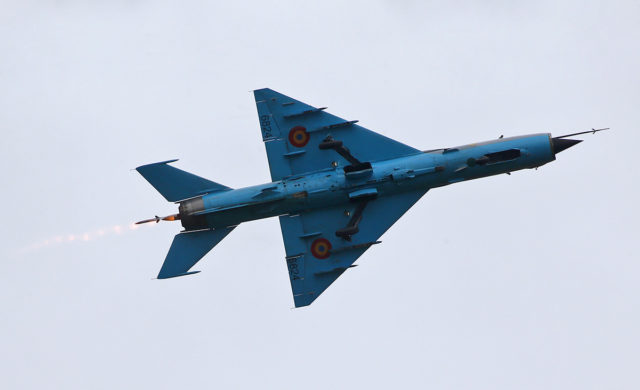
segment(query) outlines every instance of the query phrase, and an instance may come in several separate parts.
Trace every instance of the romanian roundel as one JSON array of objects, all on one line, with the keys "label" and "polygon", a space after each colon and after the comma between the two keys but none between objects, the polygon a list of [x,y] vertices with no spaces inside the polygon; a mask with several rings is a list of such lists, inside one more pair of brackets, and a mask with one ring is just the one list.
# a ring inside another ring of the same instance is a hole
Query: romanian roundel
[{"label": "romanian roundel", "polygon": [[324,238],[315,239],[311,245],[311,252],[313,256],[319,259],[327,259],[330,255],[330,251],[332,247],[330,242]]},{"label": "romanian roundel", "polygon": [[306,131],[306,128],[302,126],[295,126],[290,130],[288,138],[291,144],[296,147],[303,147],[309,142],[310,136]]}]

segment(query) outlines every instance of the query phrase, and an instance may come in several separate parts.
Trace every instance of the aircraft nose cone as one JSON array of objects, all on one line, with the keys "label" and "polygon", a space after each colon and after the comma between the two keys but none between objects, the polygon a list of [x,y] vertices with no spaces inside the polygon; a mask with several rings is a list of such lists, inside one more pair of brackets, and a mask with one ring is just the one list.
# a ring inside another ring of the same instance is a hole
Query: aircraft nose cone
[{"label": "aircraft nose cone", "polygon": [[554,155],[565,150],[581,142],[582,142],[582,140],[578,140],[562,138],[553,138],[552,141]]}]

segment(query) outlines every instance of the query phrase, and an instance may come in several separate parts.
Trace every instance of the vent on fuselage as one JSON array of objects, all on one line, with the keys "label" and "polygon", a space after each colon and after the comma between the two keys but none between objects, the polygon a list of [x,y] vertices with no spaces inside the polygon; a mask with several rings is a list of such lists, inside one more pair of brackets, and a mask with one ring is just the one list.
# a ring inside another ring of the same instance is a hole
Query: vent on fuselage
[{"label": "vent on fuselage", "polygon": [[521,156],[521,151],[518,149],[509,149],[503,151],[492,153],[486,154],[481,158],[477,160],[477,163],[481,165],[489,165],[507,161],[513,160]]}]

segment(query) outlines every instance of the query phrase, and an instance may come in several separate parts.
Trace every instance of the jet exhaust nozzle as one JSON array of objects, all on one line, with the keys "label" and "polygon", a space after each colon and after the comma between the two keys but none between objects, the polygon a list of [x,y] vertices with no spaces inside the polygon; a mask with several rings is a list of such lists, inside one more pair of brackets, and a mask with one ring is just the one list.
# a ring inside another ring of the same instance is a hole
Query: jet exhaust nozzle
[{"label": "jet exhaust nozzle", "polygon": [[552,138],[552,145],[554,154],[560,153],[561,152],[583,141],[581,140],[569,139],[555,137],[557,138]]}]

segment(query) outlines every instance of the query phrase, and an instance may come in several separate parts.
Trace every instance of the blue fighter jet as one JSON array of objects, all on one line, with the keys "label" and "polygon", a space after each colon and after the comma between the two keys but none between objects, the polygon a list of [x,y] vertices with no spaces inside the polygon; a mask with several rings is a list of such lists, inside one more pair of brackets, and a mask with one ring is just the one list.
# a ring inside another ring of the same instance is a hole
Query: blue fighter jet
[{"label": "blue fighter jet", "polygon": [[185,230],[176,235],[158,275],[158,280],[199,273],[190,269],[241,222],[277,216],[280,222],[286,255],[286,261],[296,308],[309,305],[317,298],[370,247],[380,243],[379,238],[430,189],[472,179],[538,167],[555,160],[556,154],[580,142],[568,137],[607,129],[601,129],[555,137],[547,133],[534,134],[494,140],[450,148],[421,151],[357,125],[358,120],[346,120],[327,113],[324,107],[316,108],[269,89],[254,90],[261,131],[267,154],[272,182],[236,190],[170,166],[173,160],[141,166],[136,169],[167,201],[179,203],[179,213],[162,218],[156,217],[139,223],[167,220],[180,220]]}]

